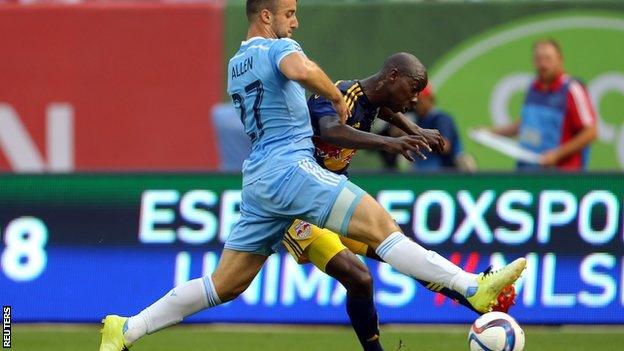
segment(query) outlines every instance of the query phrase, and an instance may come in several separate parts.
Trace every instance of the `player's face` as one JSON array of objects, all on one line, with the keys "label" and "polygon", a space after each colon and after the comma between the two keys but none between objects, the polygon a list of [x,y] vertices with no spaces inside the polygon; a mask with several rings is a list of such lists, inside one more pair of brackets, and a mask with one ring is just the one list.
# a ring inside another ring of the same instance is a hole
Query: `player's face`
[{"label": "player's face", "polygon": [[298,21],[296,16],[297,4],[297,0],[282,0],[277,2],[275,13],[272,16],[271,28],[278,38],[291,38],[295,29],[298,28]]},{"label": "player's face", "polygon": [[549,44],[545,43],[535,47],[534,54],[534,65],[540,81],[545,82],[551,82],[562,70],[562,59],[555,47]]},{"label": "player's face", "polygon": [[407,75],[399,74],[395,79],[390,90],[391,100],[391,106],[388,106],[395,112],[405,112],[409,109],[411,105],[416,103],[418,99],[418,94],[420,91],[418,82],[413,78]]}]

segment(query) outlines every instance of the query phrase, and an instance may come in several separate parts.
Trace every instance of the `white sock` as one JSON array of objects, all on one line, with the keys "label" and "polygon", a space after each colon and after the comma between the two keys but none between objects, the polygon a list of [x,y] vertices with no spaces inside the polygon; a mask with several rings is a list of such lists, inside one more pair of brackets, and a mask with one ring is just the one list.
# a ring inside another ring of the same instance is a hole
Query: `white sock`
[{"label": "white sock", "polygon": [[400,272],[415,278],[439,284],[456,291],[467,297],[472,296],[477,285],[476,280],[477,275],[466,272],[434,251],[427,250],[407,237],[401,232],[394,232],[382,242],[376,250],[376,252],[382,259]]},{"label": "white sock", "polygon": [[208,307],[212,307],[221,304],[221,302],[215,291],[211,276],[205,276],[205,277],[192,280],[179,285],[171,290],[164,296],[150,306],[146,308],[137,315],[130,317],[124,327],[124,336],[128,345],[133,343],[141,337],[180,322],[186,317]]}]

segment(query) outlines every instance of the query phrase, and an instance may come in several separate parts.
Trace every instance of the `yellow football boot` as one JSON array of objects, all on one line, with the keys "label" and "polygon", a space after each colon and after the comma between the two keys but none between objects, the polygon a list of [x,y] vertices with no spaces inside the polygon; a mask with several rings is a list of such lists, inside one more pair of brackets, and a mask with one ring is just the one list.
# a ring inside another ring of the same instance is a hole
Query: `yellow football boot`
[{"label": "yellow football boot", "polygon": [[513,284],[519,278],[526,267],[526,258],[518,258],[500,270],[494,271],[488,270],[478,275],[476,292],[466,299],[472,305],[474,309],[482,313],[486,313],[492,311],[493,306],[497,303],[498,296],[505,288]]},{"label": "yellow football boot", "polygon": [[128,346],[125,345],[125,340],[123,334],[123,328],[128,318],[115,315],[108,315],[102,320],[103,326],[101,330],[102,337],[99,351],[128,351]]}]

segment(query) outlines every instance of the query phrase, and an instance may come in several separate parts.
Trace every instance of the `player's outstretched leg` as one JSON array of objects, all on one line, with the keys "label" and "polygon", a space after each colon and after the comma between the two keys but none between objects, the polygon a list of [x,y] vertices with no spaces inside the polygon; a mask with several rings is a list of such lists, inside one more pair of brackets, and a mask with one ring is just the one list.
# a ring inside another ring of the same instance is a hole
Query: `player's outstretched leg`
[{"label": "player's outstretched leg", "polygon": [[107,316],[103,321],[102,337],[99,351],[122,351],[128,348],[141,337],[178,323],[188,316],[207,308],[215,306],[235,298],[247,288],[266,260],[267,256],[224,249],[218,265],[215,271],[211,276],[207,276],[186,282],[175,287],[159,300],[136,315],[128,318],[112,315]]},{"label": "player's outstretched leg", "polygon": [[347,233],[349,237],[370,245],[383,260],[401,272],[415,278],[438,284],[456,291],[464,296],[475,310],[483,313],[491,311],[501,291],[506,287],[513,284],[520,276],[526,265],[526,260],[522,258],[517,259],[502,269],[478,275],[466,272],[434,251],[427,250],[404,235],[388,213],[369,195],[365,194],[357,205],[349,221]]},{"label": "player's outstretched leg", "polygon": [[[418,279],[414,279],[420,284],[427,289],[435,293],[439,293],[450,299],[455,301],[480,315],[484,313],[474,309],[474,308],[464,296],[458,292],[437,284]],[[493,307],[493,311],[508,313],[510,307],[514,305],[516,294],[514,286],[511,285],[504,288],[498,296],[497,301]],[[385,262],[375,253],[375,251],[367,245],[362,243],[345,237],[341,237],[341,242],[352,252],[381,262]],[[491,270],[493,266],[489,266],[484,272],[485,273]]]},{"label": "player's outstretched leg", "polygon": [[[416,279],[417,282],[427,289],[435,293],[439,293],[452,300],[479,314],[483,314],[484,312],[479,311],[474,308],[467,298],[458,292],[431,282]],[[513,285],[509,285],[502,290],[497,297],[492,310],[500,312],[508,313],[511,306],[515,304],[516,291]],[[487,270],[491,270],[490,266]]]}]

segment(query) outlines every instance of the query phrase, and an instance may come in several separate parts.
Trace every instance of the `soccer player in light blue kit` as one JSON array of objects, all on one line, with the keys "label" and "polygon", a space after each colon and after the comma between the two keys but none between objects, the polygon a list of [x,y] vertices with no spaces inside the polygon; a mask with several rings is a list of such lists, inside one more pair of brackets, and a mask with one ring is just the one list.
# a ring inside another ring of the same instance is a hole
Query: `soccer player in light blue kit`
[{"label": "soccer player in light blue kit", "polygon": [[[247,0],[247,16],[250,23],[247,38],[230,62],[228,68],[228,90],[252,143],[252,153],[244,165],[241,216],[227,240],[217,268],[213,274],[192,280],[175,287],[160,299],[131,318],[109,315],[104,320],[100,351],[122,351],[143,336],[180,322],[184,317],[233,299],[247,288],[268,257],[281,242],[284,232],[294,219],[300,219],[368,244],[385,261],[404,274],[438,284],[461,293],[478,309],[490,309],[502,289],[518,279],[526,264],[522,257],[499,271],[476,275],[466,272],[436,253],[425,249],[405,236],[387,212],[369,195],[345,178],[322,169],[313,157],[312,130],[303,87],[331,101],[342,123],[346,121],[349,111],[342,94],[322,70],[304,54],[297,42],[289,39],[298,25],[296,14],[296,0]],[[405,99],[395,112],[403,111],[415,99],[418,91],[410,62],[406,61],[399,65],[391,84],[400,84]],[[417,151],[419,140],[403,143],[404,151]]]}]

